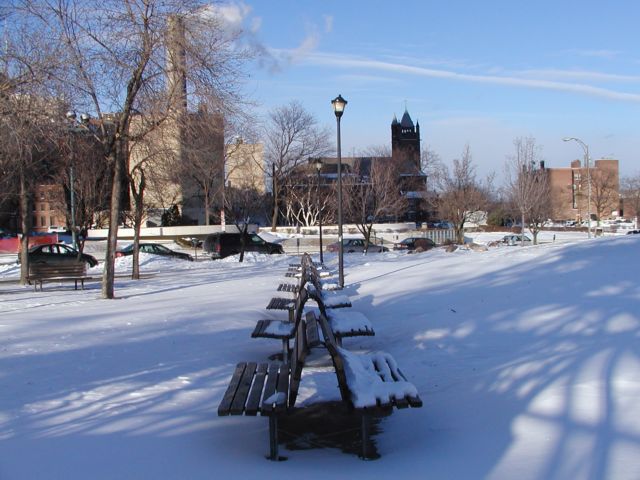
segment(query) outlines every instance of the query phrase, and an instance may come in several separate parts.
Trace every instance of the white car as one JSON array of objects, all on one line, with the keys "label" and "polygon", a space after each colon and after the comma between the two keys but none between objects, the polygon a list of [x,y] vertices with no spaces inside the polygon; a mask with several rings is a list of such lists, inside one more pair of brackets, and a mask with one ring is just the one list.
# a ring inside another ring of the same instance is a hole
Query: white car
[{"label": "white car", "polygon": [[48,227],[47,232],[50,233],[66,233],[66,227],[62,226],[52,225]]},{"label": "white car", "polygon": [[508,245],[512,246],[516,245],[520,245],[522,242],[523,236],[524,238],[524,243],[525,245],[529,244],[529,246],[532,242],[530,238],[525,235],[524,236],[519,234],[514,234],[510,235],[507,235],[503,237],[502,242]]}]

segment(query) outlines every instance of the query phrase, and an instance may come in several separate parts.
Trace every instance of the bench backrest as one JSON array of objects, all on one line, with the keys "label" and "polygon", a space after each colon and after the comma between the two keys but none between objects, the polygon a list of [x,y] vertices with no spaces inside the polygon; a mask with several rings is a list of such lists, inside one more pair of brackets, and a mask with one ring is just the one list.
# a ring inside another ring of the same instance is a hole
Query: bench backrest
[{"label": "bench backrest", "polygon": [[351,397],[349,388],[347,382],[344,364],[344,361],[339,351],[336,340],[326,315],[321,313],[318,320],[324,339],[325,346],[330,354],[338,382],[338,384],[342,399],[346,403],[351,404]]},{"label": "bench backrest", "polygon": [[86,276],[86,262],[71,262],[56,264],[38,263],[29,263],[29,276],[49,277],[62,276]]},{"label": "bench backrest", "polygon": [[296,294],[294,303],[289,309],[289,321],[297,325],[300,321],[302,317],[305,305],[309,297],[309,294],[305,287],[301,286]]},{"label": "bench backrest", "polygon": [[297,325],[295,334],[295,338],[293,348],[290,359],[290,371],[289,394],[289,406],[293,407],[295,404],[301,381],[302,371],[304,367],[305,360],[309,352],[309,347],[306,336],[306,323],[303,318]]},{"label": "bench backrest", "polygon": [[313,267],[311,267],[306,270],[306,278],[307,282],[311,283],[316,291],[318,296],[321,296],[322,292],[322,285],[320,280],[320,276],[318,275],[317,270]]}]

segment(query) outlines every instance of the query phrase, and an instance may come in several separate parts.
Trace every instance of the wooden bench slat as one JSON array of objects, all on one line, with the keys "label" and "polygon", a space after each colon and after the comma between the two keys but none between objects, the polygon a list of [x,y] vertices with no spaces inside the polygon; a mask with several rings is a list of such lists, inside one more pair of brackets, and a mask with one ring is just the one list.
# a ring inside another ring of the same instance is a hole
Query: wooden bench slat
[{"label": "wooden bench slat", "polygon": [[286,292],[295,293],[298,291],[299,286],[294,284],[290,284],[284,283],[283,284],[279,284],[277,291],[282,291]]},{"label": "wooden bench slat", "polygon": [[264,331],[267,327],[269,324],[269,320],[259,320],[256,325],[251,335],[252,338],[257,338],[262,336]]},{"label": "wooden bench slat", "polygon": [[306,340],[309,348],[315,347],[321,344],[316,317],[313,312],[308,312],[305,320],[306,322]]},{"label": "wooden bench slat", "polygon": [[268,374],[266,383],[264,389],[263,400],[261,406],[261,413],[270,414],[273,409],[272,404],[264,402],[271,397],[276,393],[276,389],[278,374],[280,367],[278,364],[270,364],[268,368]]},{"label": "wooden bench slat", "polygon": [[273,297],[269,302],[266,309],[276,309],[285,310],[289,308],[295,301],[295,299],[278,297]]},{"label": "wooden bench slat", "polygon": [[253,378],[257,365],[255,362],[250,362],[246,366],[241,378],[230,409],[230,415],[240,415],[243,413]]},{"label": "wooden bench slat", "polygon": [[249,416],[256,416],[259,409],[261,399],[264,385],[268,369],[268,363],[260,363],[258,366],[245,408],[245,414]]},{"label": "wooden bench slat", "polygon": [[218,416],[225,416],[230,414],[230,408],[234,398],[239,385],[241,377],[247,365],[246,363],[238,363],[226,391],[220,404],[218,408]]},{"label": "wooden bench slat", "polygon": [[276,408],[275,409],[277,413],[281,413],[287,408],[288,392],[289,387],[290,373],[288,364],[282,364],[280,367],[276,389],[280,395],[282,400],[276,404]]}]

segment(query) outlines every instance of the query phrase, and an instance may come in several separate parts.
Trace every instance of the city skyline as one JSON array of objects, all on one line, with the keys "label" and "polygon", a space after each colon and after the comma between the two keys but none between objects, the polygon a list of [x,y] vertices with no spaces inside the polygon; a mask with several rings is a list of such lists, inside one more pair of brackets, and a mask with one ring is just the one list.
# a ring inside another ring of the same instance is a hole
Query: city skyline
[{"label": "city skyline", "polygon": [[391,6],[386,2],[295,2],[287,0],[274,3],[251,1],[226,3],[221,10],[230,26],[244,28],[243,40],[261,53],[248,70],[246,92],[260,103],[259,112],[264,115],[270,108],[298,99],[324,125],[336,127],[329,100],[340,94],[349,102],[341,123],[344,154],[357,154],[372,146],[390,145],[390,125],[394,115],[400,118],[406,108],[422,129],[422,146],[435,151],[447,165],[469,144],[480,176],[493,172],[501,176],[507,155],[512,154],[514,138],[534,136],[542,150],[542,157],[550,167],[565,167],[574,159],[583,159],[583,151],[574,143],[561,141],[565,137],[578,137],[590,146],[591,159],[618,158],[622,175],[636,174],[635,156],[640,144],[634,130],[640,119],[640,57],[630,47],[636,37],[634,21],[640,12],[638,5],[615,1],[605,7],[593,1],[553,3],[546,0],[526,5],[501,0],[487,3],[464,2],[448,5],[430,1]]}]

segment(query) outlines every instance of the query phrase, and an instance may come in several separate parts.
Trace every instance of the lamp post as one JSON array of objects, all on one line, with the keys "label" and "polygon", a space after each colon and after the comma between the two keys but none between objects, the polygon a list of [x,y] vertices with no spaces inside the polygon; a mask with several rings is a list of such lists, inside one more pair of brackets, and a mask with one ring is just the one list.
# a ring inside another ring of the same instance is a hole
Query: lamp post
[{"label": "lamp post", "polygon": [[574,141],[578,143],[582,148],[584,152],[585,157],[585,161],[587,173],[587,194],[588,198],[587,203],[588,230],[588,238],[591,238],[591,189],[590,166],[589,149],[588,145],[581,140],[577,138],[573,137],[567,137],[562,140],[566,142],[570,141]]},{"label": "lamp post", "polygon": [[[70,196],[70,206],[72,238],[72,244],[74,249],[78,250],[77,243],[76,221],[75,208],[74,173],[75,147],[76,143],[74,140],[71,155],[71,160],[69,170]],[[85,131],[90,120],[90,115],[86,113],[80,114],[80,123],[76,122],[76,111],[70,111],[66,113],[67,119],[72,123],[69,127],[69,132],[73,135]]]},{"label": "lamp post", "polygon": [[319,234],[319,245],[320,263],[323,264],[323,250],[322,227],[322,212],[320,206],[320,193],[319,195],[320,181],[321,179],[320,174],[323,164],[320,158],[317,158],[314,162],[314,166],[317,172],[317,208],[318,212]]},{"label": "lamp post", "polygon": [[348,102],[340,95],[331,101],[337,122],[337,157],[338,195],[338,220],[339,254],[339,287],[344,288],[344,272],[343,253],[344,255],[342,220],[342,185],[341,162],[341,146],[340,125],[340,121],[347,103]]}]

